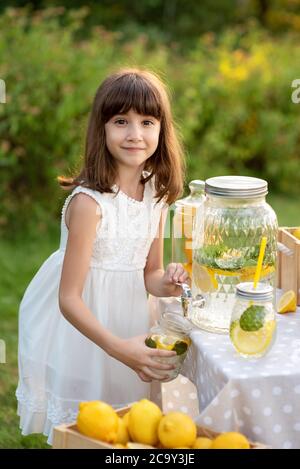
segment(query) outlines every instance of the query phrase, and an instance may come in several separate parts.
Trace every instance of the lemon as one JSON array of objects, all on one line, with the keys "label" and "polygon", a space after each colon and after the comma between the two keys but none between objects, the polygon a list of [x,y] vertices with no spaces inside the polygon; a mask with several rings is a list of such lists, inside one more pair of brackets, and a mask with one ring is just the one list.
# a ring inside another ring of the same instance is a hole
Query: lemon
[{"label": "lemon", "polygon": [[212,441],[210,438],[204,437],[197,437],[197,438],[192,448],[195,449],[210,449],[212,446]]},{"label": "lemon", "polygon": [[154,446],[150,445],[143,444],[129,441],[126,446],[127,449],[154,449]]},{"label": "lemon", "polygon": [[151,348],[157,348],[157,345],[155,341],[154,341],[152,337],[147,337],[145,340],[145,345]]},{"label": "lemon", "polygon": [[193,265],[193,282],[195,283],[196,287],[200,289],[204,293],[216,291],[218,288],[218,283],[216,279],[215,280],[214,272],[211,270],[195,262]]},{"label": "lemon", "polygon": [[129,440],[129,436],[127,427],[126,423],[123,419],[119,417],[118,425],[118,429],[116,442],[125,445]]},{"label": "lemon", "polygon": [[157,405],[147,399],[143,399],[138,402],[134,404],[131,408],[129,412],[129,423],[128,428],[130,436],[133,442],[142,443],[148,445],[153,445],[157,444],[158,440],[158,426],[160,421],[162,417],[162,413],[160,409]]},{"label": "lemon", "polygon": [[110,443],[115,443],[117,439],[119,417],[111,406],[101,401],[91,401],[89,402],[82,402],[79,406],[79,412],[77,418],[77,428],[84,435]]},{"label": "lemon", "polygon": [[146,338],[145,343],[148,347],[156,348],[166,350],[172,350],[176,351],[177,355],[180,355],[186,352],[191,342],[190,338],[186,339],[180,338],[173,336],[169,336],[159,335],[155,334],[150,337]]},{"label": "lemon", "polygon": [[246,355],[253,355],[260,354],[266,351],[270,344],[272,339],[274,330],[276,326],[276,322],[274,320],[268,321],[265,324],[262,328],[256,331],[245,331],[241,328],[238,320],[231,324],[230,331],[230,337],[232,342],[239,353]]},{"label": "lemon", "polygon": [[296,228],[295,231],[294,229],[292,233],[293,235],[294,236],[298,239],[300,240],[300,227]]},{"label": "lemon", "polygon": [[122,419],[124,422],[128,430],[129,422],[129,412],[130,411],[126,412],[127,413],[123,415]]},{"label": "lemon", "polygon": [[211,449],[250,449],[250,445],[249,442],[245,436],[237,432],[227,432],[218,436],[213,440]]},{"label": "lemon", "polygon": [[277,308],[278,312],[278,313],[295,312],[297,307],[296,300],[296,296],[294,291],[293,290],[289,290],[282,295],[278,302]]},{"label": "lemon", "polygon": [[192,341],[188,340],[177,340],[172,350],[176,351],[177,356],[178,355],[182,355],[187,352],[187,350]]},{"label": "lemon", "polygon": [[196,439],[197,433],[196,425],[190,417],[180,412],[170,412],[162,418],[159,424],[158,431],[158,436],[160,441],[165,448],[175,448],[190,447],[194,445]]},{"label": "lemon", "polygon": [[176,337],[170,336],[156,336],[156,339],[154,339],[156,343],[158,349],[171,350],[172,350],[175,344],[178,339]]}]

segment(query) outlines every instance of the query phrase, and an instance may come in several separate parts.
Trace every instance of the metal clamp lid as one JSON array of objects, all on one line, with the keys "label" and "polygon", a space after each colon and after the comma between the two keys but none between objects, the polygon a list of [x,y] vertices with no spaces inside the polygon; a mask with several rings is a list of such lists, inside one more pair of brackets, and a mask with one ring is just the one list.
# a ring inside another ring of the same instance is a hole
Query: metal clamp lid
[{"label": "metal clamp lid", "polygon": [[217,197],[238,198],[255,198],[259,197],[266,196],[268,192],[268,185],[267,181],[258,178],[243,176],[220,176],[216,177],[210,178],[205,181],[205,192],[212,195]]},{"label": "metal clamp lid", "polygon": [[262,283],[258,283],[256,289],[254,289],[253,282],[246,282],[236,285],[236,296],[241,299],[266,302],[267,301],[272,301],[273,297],[274,290],[272,286],[268,284]]}]

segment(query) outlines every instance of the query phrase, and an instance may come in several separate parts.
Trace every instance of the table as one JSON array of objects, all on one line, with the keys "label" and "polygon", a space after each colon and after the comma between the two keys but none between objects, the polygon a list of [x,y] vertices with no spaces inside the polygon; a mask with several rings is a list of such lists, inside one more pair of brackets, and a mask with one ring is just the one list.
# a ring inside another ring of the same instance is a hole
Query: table
[{"label": "table", "polygon": [[[211,333],[194,328],[191,334],[192,344],[190,348],[181,373],[192,381],[197,388],[200,410],[200,414],[196,419],[196,423],[209,427],[216,431],[227,431],[238,430],[245,434],[253,441],[258,441],[274,448],[288,449],[293,448],[300,448],[300,307],[296,313],[277,314],[277,333],[274,345],[267,355],[258,359],[246,359],[238,355],[230,341],[229,336]],[[173,305],[178,311],[178,301],[174,298],[157,298],[159,312]]]}]

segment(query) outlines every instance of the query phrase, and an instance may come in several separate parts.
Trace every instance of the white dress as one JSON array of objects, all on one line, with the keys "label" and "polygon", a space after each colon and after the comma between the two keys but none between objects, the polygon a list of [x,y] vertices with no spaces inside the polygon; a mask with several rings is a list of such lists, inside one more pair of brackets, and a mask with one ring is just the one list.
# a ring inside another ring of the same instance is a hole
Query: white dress
[{"label": "white dress", "polygon": [[141,381],[135,372],[120,362],[112,358],[69,323],[60,312],[58,301],[58,292],[68,232],[65,222],[65,211],[74,194],[86,193],[100,205],[102,217],[96,233],[91,260],[82,295],[83,300],[102,325],[120,338],[127,338],[147,333],[149,329],[149,307],[144,280],[144,269],[151,244],[157,232],[162,210],[168,206],[163,200],[156,204],[153,177],[145,185],[143,201],[133,200],[120,190],[116,196],[117,186],[113,186],[113,194],[99,192],[79,186],[68,196],[62,210],[60,247],[45,261],[28,286],[21,302],[19,313],[19,381],[16,393],[22,434],[43,433],[48,436],[48,443],[52,444],[52,430],[55,425],[76,420],[79,402],[87,400],[102,400],[118,408],[144,397],[149,397],[150,385]]}]

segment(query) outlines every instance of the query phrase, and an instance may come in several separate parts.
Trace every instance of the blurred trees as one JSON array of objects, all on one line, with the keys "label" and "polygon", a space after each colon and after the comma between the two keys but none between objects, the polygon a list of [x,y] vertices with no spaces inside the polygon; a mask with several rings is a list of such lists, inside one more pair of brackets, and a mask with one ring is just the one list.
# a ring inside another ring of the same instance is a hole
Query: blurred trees
[{"label": "blurred trees", "polygon": [[[295,27],[288,34],[274,33],[281,28],[278,23],[272,34],[253,15],[246,23],[215,32],[207,32],[193,37],[193,45],[180,52],[175,44],[162,42],[160,37],[148,36],[140,25],[141,33],[129,39],[122,28],[110,31],[99,25],[90,26],[88,35],[83,34],[90,13],[85,9],[66,9],[59,7],[34,11],[26,9],[7,9],[0,17],[0,77],[6,81],[7,103],[0,106],[0,232],[30,228],[39,220],[41,230],[46,229],[51,220],[59,217],[60,206],[65,196],[56,183],[56,177],[61,174],[68,174],[81,163],[87,118],[96,89],[107,74],[123,65],[147,67],[159,73],[172,90],[174,113],[185,143],[190,178],[204,178],[221,174],[246,174],[263,177],[269,181],[272,192],[299,194],[300,180],[300,106],[291,102],[291,82],[299,76],[299,36]],[[157,0],[146,0],[154,9],[165,2]],[[133,2],[134,7],[127,14],[137,16],[138,2]],[[264,14],[264,21],[270,21],[269,2]],[[298,1],[289,2],[296,16]],[[248,2],[239,2],[240,15]],[[102,1],[98,3],[103,8],[111,2]],[[283,2],[270,2],[278,8]],[[115,4],[126,6],[125,0]],[[176,6],[184,4],[177,0]],[[251,7],[258,9],[258,3]]]},{"label": "blurred trees", "polygon": [[88,13],[82,26],[82,34],[86,36],[94,25],[101,25],[109,30],[122,32],[124,41],[130,39],[141,33],[145,33],[150,38],[166,42],[175,42],[180,49],[185,49],[193,45],[200,35],[209,31],[213,31],[218,34],[233,26],[246,24],[251,19],[255,19],[265,28],[274,33],[284,33],[288,30],[300,32],[300,0],[232,0],[228,1],[220,0],[171,0],[100,0],[30,0],[3,0],[0,5],[0,14],[7,6],[22,7],[27,5],[29,9],[35,10],[52,6],[63,6],[66,10],[77,9],[84,6],[88,8]]}]

